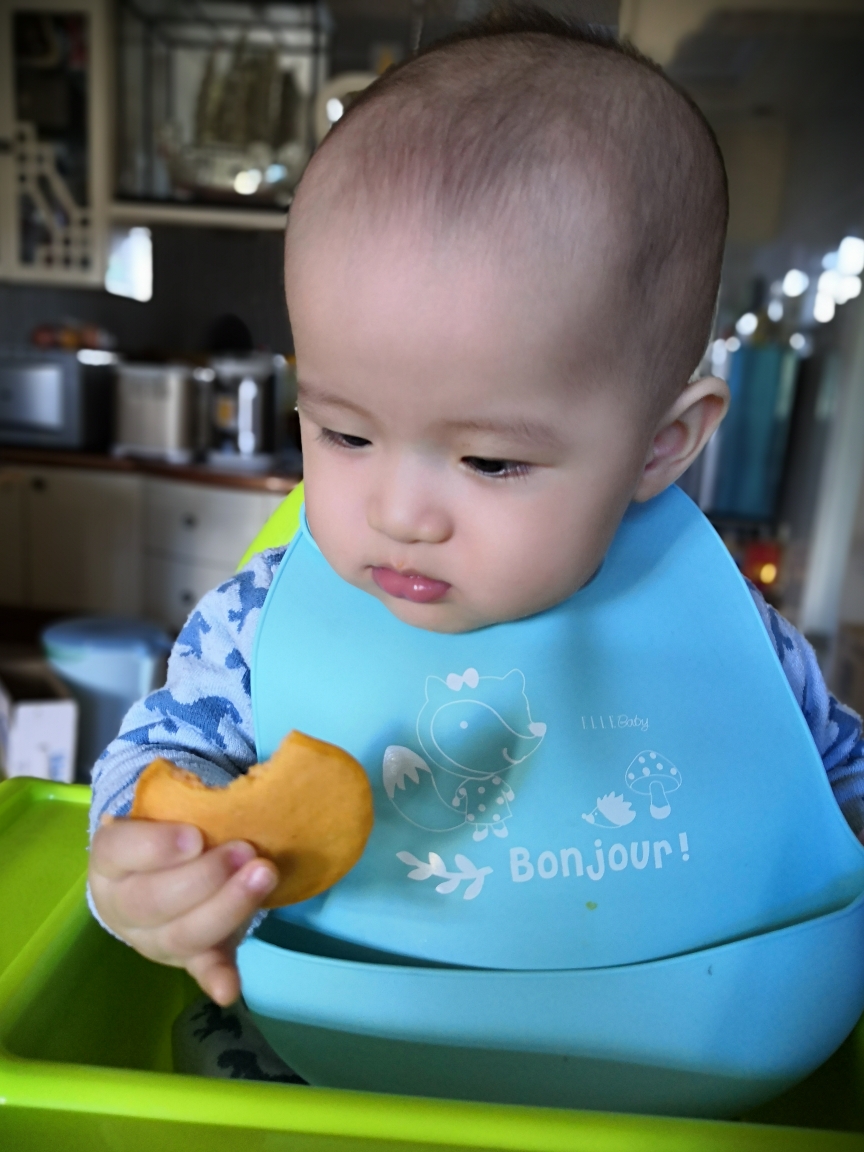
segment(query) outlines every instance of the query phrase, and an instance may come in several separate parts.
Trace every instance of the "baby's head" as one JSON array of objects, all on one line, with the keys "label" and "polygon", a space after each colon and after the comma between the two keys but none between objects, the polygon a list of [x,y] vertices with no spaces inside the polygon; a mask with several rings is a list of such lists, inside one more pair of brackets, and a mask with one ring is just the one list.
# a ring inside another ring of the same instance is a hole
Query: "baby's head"
[{"label": "baby's head", "polygon": [[307,170],[292,208],[286,247],[287,294],[297,356],[309,524],[322,552],[341,577],[379,597],[397,617],[421,628],[454,633],[526,616],[561,602],[592,577],[630,501],[650,499],[675,480],[693,460],[725,412],[727,393],[722,380],[690,382],[709,337],[720,272],[727,210],[725,174],[716,143],[701,114],[653,65],[617,45],[534,13],[498,19],[394,69],[362,95],[328,136]]}]

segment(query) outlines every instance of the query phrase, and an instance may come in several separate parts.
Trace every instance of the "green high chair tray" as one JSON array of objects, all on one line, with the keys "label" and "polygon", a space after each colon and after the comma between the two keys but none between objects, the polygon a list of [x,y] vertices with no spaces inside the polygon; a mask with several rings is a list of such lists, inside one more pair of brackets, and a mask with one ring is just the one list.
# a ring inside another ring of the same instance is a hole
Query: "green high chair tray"
[{"label": "green high chair tray", "polygon": [[469,1149],[505,1149],[517,1152],[745,1152],[864,1149],[864,1023],[860,1025],[834,1057],[804,1083],[739,1122],[700,1121],[433,1100],[244,1081],[209,1080],[172,1073],[169,1036],[173,1020],[197,992],[185,973],[150,963],[105,933],[90,917],[85,900],[88,788],[17,779],[0,784],[0,1148],[14,1152],[229,1152],[462,1152]]}]

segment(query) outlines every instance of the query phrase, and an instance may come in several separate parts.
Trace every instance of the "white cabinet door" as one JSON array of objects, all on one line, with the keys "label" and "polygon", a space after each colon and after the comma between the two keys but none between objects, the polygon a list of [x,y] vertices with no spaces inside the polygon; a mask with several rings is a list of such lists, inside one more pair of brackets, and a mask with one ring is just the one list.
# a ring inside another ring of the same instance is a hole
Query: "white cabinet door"
[{"label": "white cabinet door", "polygon": [[0,469],[0,605],[19,606],[25,603],[24,557],[25,544],[23,510],[25,478],[19,470],[11,468]]},{"label": "white cabinet door", "polygon": [[148,479],[145,483],[145,547],[149,553],[187,559],[193,563],[226,565],[233,571],[246,549],[284,497],[265,493],[230,490],[203,485]]},{"label": "white cabinet door", "polygon": [[30,606],[132,616],[141,611],[141,559],[142,479],[137,476],[63,468],[29,469],[25,495],[28,542],[27,559]]},{"label": "white cabinet door", "polygon": [[171,630],[180,631],[189,614],[205,593],[218,586],[234,573],[235,564],[224,564],[192,563],[184,559],[173,558],[146,553],[144,564],[144,613],[150,619]]}]

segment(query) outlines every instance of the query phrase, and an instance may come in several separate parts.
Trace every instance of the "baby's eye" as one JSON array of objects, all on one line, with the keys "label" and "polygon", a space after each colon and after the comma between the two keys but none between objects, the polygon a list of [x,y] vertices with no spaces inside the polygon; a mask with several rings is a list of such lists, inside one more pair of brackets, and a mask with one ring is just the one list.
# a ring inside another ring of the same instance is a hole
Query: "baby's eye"
[{"label": "baby's eye", "polygon": [[362,448],[371,444],[370,440],[360,437],[342,433],[326,428],[321,427],[320,438],[326,442],[338,446],[353,449]]},{"label": "baby's eye", "polygon": [[524,463],[501,459],[493,459],[474,456],[462,457],[462,463],[472,470],[482,475],[497,478],[523,476],[528,473],[530,466]]}]

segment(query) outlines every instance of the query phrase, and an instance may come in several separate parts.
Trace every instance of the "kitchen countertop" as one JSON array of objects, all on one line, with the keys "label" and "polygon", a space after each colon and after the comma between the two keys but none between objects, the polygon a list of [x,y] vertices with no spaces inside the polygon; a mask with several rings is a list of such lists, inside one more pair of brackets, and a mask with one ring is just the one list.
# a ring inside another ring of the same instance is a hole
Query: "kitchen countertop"
[{"label": "kitchen countertop", "polygon": [[299,473],[291,474],[276,472],[253,473],[229,470],[219,470],[217,466],[201,464],[177,465],[161,461],[62,450],[0,446],[0,465],[19,465],[33,467],[61,467],[144,474],[166,479],[243,490],[287,494],[303,479]]}]

